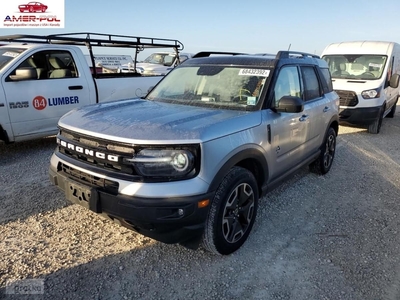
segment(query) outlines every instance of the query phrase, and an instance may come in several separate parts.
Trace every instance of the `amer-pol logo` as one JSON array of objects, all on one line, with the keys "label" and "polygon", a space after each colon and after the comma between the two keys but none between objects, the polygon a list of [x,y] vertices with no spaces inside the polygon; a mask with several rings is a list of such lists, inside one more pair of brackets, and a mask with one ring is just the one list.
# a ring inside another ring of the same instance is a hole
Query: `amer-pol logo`
[{"label": "amer-pol logo", "polygon": [[0,28],[14,28],[18,27],[29,28],[64,28],[64,13],[65,8],[64,4],[64,0],[47,0],[47,2],[23,2],[23,0],[9,0],[6,2],[2,2],[2,7],[0,15],[1,20],[0,24]]}]

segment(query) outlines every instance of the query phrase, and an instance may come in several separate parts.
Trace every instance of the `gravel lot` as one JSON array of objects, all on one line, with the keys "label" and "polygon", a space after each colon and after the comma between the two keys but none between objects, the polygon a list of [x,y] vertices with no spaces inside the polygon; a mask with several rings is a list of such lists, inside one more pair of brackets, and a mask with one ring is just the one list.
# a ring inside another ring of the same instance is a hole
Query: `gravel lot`
[{"label": "gravel lot", "polygon": [[[50,157],[55,146],[55,137],[0,147],[0,298],[13,299],[294,299],[400,300],[400,106],[398,112],[394,119],[385,119],[379,135],[368,134],[366,130],[341,126],[334,165],[327,176],[317,176],[304,169],[261,200],[259,212],[253,231],[245,245],[237,252],[229,256],[216,256],[202,250],[192,251],[177,245],[165,245],[127,230],[76,205],[66,206],[62,192],[50,185],[47,173]],[[44,294],[23,296],[5,294],[7,280],[44,279]]]}]

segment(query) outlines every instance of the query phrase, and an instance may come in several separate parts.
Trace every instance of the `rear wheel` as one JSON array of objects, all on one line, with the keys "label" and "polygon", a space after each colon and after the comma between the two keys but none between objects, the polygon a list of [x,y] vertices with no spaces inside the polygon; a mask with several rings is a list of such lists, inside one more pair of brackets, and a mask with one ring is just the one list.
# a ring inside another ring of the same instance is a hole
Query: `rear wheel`
[{"label": "rear wheel", "polygon": [[217,190],[211,205],[209,214],[207,218],[203,239],[203,247],[213,253],[225,255],[230,254],[240,248],[246,240],[253,226],[256,216],[258,204],[258,190],[257,183],[253,174],[246,169],[239,167],[233,167],[225,177]]},{"label": "rear wheel", "polygon": [[385,110],[383,106],[382,106],[379,113],[379,117],[371,124],[370,124],[368,128],[368,132],[374,134],[378,134],[380,131],[382,123],[384,110]]},{"label": "rear wheel", "polygon": [[321,151],[320,155],[317,160],[316,160],[308,166],[312,172],[320,174],[324,174],[328,173],[332,165],[334,159],[336,146],[336,131],[331,127],[330,127],[325,138],[325,141],[322,147],[321,146]]}]

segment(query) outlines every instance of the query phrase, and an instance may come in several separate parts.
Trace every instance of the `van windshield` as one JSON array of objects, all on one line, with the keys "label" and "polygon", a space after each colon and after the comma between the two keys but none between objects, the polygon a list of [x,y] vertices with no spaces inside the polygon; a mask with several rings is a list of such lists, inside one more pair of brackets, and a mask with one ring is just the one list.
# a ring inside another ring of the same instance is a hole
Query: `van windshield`
[{"label": "van windshield", "polygon": [[14,48],[4,47],[0,47],[0,70],[12,60],[18,56],[23,52],[27,49],[19,48]]},{"label": "van windshield", "polygon": [[260,99],[261,94],[266,81],[270,73],[270,69],[245,68],[222,66],[186,66],[182,65],[172,71],[150,92],[146,98],[150,100],[169,102],[186,105],[200,106],[214,108],[222,108],[238,110],[251,110],[255,108]]},{"label": "van windshield", "polygon": [[356,79],[365,80],[373,80],[378,79],[382,77],[387,59],[387,56],[381,55],[371,55],[367,54],[361,55],[350,54],[348,55],[327,55],[322,57],[328,63],[332,78]]}]

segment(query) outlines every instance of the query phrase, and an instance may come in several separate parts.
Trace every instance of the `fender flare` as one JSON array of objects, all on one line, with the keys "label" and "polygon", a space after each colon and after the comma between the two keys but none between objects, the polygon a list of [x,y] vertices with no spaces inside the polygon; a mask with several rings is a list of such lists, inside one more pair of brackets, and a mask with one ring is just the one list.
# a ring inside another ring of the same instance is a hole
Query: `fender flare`
[{"label": "fender flare", "polygon": [[252,172],[256,179],[258,186],[260,196],[262,193],[262,187],[267,181],[269,176],[268,171],[268,164],[266,159],[261,150],[253,148],[248,148],[240,151],[227,160],[214,177],[209,187],[208,192],[215,191],[221,183],[223,179],[232,167],[236,166],[240,166],[247,169]]}]

